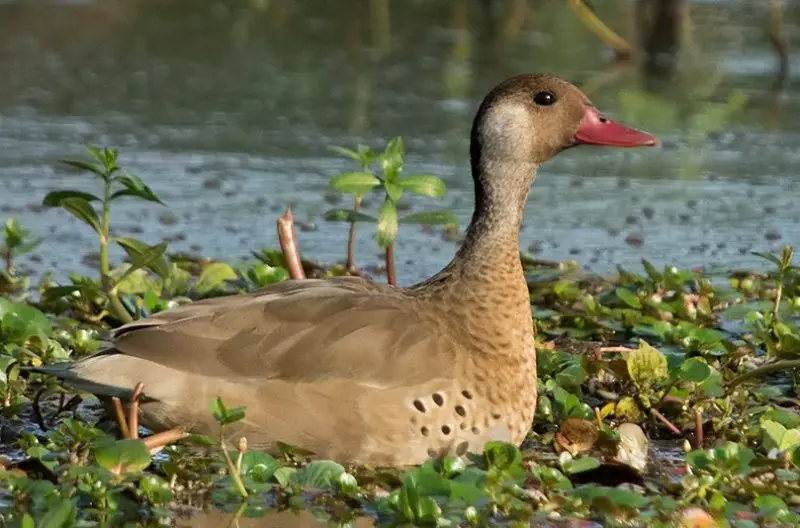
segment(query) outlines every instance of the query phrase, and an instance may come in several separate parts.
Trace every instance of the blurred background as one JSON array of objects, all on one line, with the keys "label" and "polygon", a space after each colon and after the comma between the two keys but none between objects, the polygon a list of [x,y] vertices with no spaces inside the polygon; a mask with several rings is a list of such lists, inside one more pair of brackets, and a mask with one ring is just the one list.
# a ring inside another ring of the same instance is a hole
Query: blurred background
[{"label": "blurred background", "polygon": [[[86,143],[121,147],[121,164],[143,177],[169,208],[135,202],[115,204],[114,221],[118,234],[132,234],[152,244],[164,238],[176,249],[234,261],[263,246],[277,246],[275,219],[290,204],[294,210],[302,256],[330,263],[344,258],[348,226],[322,220],[323,212],[349,201],[328,191],[329,178],[355,164],[329,151],[328,146],[381,145],[395,135],[406,139],[406,172],[429,172],[444,178],[451,192],[443,202],[414,198],[412,210],[451,208],[465,229],[473,206],[468,161],[469,126],[480,99],[494,84],[517,72],[544,71],[566,77],[581,87],[604,112],[661,136],[662,150],[573,149],[544,167],[530,195],[521,248],[543,259],[574,259],[597,273],[637,265],[641,258],[685,266],[763,266],[749,251],[773,251],[785,244],[800,243],[800,103],[793,78],[799,67],[791,45],[798,36],[799,2],[716,0],[605,0],[592,7],[575,0],[338,0],[334,2],[290,0],[190,1],[138,0],[0,0],[0,219],[15,216],[46,242],[22,262],[32,270],[87,271],[97,237],[62,210],[42,209],[41,198],[55,188],[93,189],[96,180],[58,167],[57,159],[81,157]],[[399,282],[405,285],[435,272],[450,260],[457,242],[445,240],[441,231],[403,225],[396,246]],[[358,262],[363,264],[381,261],[372,227],[359,230]],[[591,17],[597,16],[624,41],[607,36]]]}]

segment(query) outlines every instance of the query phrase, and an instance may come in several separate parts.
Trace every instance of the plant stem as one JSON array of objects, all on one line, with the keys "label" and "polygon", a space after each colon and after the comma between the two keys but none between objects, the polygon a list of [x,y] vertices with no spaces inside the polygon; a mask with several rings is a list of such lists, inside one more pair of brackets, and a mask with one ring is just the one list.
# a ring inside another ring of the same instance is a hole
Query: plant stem
[{"label": "plant stem", "polygon": [[780,87],[783,83],[789,72],[789,58],[787,42],[781,31],[782,27],[782,4],[780,0],[771,0],[770,5],[771,16],[769,33],[770,39],[778,57],[779,62],[778,67],[776,87]]},{"label": "plant stem", "polygon": [[390,285],[396,286],[396,275],[394,255],[393,244],[389,244],[386,248],[385,258],[386,262],[386,268],[387,280]]},{"label": "plant stem", "polygon": [[168,430],[157,433],[147,437],[143,440],[150,451],[153,452],[153,450],[161,448],[178,441],[190,435],[182,429],[173,428]]},{"label": "plant stem", "polygon": [[277,228],[279,241],[284,257],[290,277],[296,280],[306,278],[303,268],[296,239],[291,208],[287,208],[286,212],[277,219]]},{"label": "plant stem", "polygon": [[702,417],[702,413],[699,409],[695,409],[695,449],[703,449],[704,439],[703,426]]},{"label": "plant stem", "polygon": [[580,21],[606,44],[614,49],[619,60],[627,60],[633,56],[633,49],[629,43],[610,28],[588,7],[584,0],[569,0],[569,5],[576,13]]},{"label": "plant stem", "polygon": [[596,349],[596,353],[601,355],[605,353],[627,353],[636,350],[625,346],[606,346],[604,347],[600,347]]},{"label": "plant stem", "polygon": [[[346,270],[351,273],[356,271],[355,263],[356,233],[356,222],[351,220],[349,228],[347,251]],[[360,195],[356,195],[354,199],[353,210],[358,211],[362,202],[362,198]]]},{"label": "plant stem", "polygon": [[784,275],[782,270],[777,280],[775,301],[774,302],[772,310],[772,320],[771,325],[773,333],[777,338],[776,328],[779,322],[779,312],[783,286]]},{"label": "plant stem", "polygon": [[679,380],[677,376],[675,376],[664,390],[661,396],[657,402],[653,407],[655,408],[659,408],[669,394],[672,388],[676,386]]},{"label": "plant stem", "polygon": [[728,384],[727,388],[731,389],[742,383],[744,381],[751,378],[755,378],[767,375],[774,372],[796,368],[800,368],[800,360],[784,360],[780,361],[772,362],[747,372],[735,378]]},{"label": "plant stem", "polygon": [[10,278],[13,265],[13,261],[14,257],[13,250],[11,247],[7,247],[5,253],[4,257],[5,261],[5,269],[6,273]]},{"label": "plant stem", "polygon": [[651,414],[669,428],[673,433],[677,435],[681,435],[681,431],[670,421],[658,411],[654,408],[650,409]]},{"label": "plant stem", "polygon": [[236,467],[227,450],[224,439],[224,427],[221,427],[220,434],[220,444],[224,458],[228,467],[229,473],[234,482],[236,490],[242,498],[247,498],[249,495],[241,479],[241,475],[237,472]]},{"label": "plant stem", "polygon": [[116,318],[123,323],[127,323],[132,322],[133,318],[121,303],[111,279],[108,252],[108,247],[110,235],[110,212],[111,190],[111,181],[110,174],[105,181],[104,192],[104,196],[102,208],[102,218],[100,240],[100,270],[101,284],[107,296],[111,314]]}]

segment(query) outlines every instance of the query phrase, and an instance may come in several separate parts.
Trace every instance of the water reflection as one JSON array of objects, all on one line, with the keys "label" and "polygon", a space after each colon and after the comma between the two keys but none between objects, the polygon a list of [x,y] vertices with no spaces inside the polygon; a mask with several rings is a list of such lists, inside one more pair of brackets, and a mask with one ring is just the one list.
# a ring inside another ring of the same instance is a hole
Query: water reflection
[{"label": "water reflection", "polygon": [[[431,171],[444,177],[452,189],[447,203],[466,223],[471,209],[471,184],[467,172],[467,137],[476,101],[497,80],[519,71],[544,70],[569,77],[584,86],[598,105],[666,137],[662,152],[575,151],[547,166],[532,192],[523,239],[526,247],[541,248],[546,258],[574,258],[599,271],[636,263],[640,257],[691,265],[719,262],[754,264],[747,251],[769,249],[800,239],[800,222],[791,198],[797,190],[798,101],[789,81],[781,98],[771,91],[777,64],[768,38],[769,8],[730,2],[674,2],[680,10],[639,16],[638,31],[659,19],[674,17],[663,33],[649,32],[654,57],[677,56],[663,51],[681,50],[676,61],[612,65],[611,56],[564,2],[513,0],[345,0],[329,3],[276,0],[230,1],[196,4],[143,0],[52,2],[18,0],[0,4],[0,179],[5,190],[0,199],[0,213],[17,216],[38,234],[49,236],[39,268],[86,271],[73,245],[93,250],[93,238],[57,211],[41,212],[37,204],[46,191],[60,185],[85,186],[92,184],[53,167],[55,158],[76,155],[82,143],[112,143],[123,148],[123,160],[142,175],[177,214],[178,222],[166,226],[158,220],[161,212],[135,204],[121,206],[114,218],[120,232],[133,232],[152,243],[165,236],[173,240],[172,248],[234,259],[261,245],[275,245],[274,216],[288,203],[316,229],[299,233],[304,254],[330,260],[343,258],[347,227],[320,221],[327,179],[346,165],[327,151],[329,144],[378,143],[398,134],[407,138],[409,171]],[[452,255],[452,244],[407,226],[397,247],[400,281],[406,283],[436,271]],[[637,3],[617,0],[598,6],[598,14],[630,42],[637,42]],[[697,115],[720,113],[737,89],[747,94],[746,105],[697,133]],[[359,262],[377,260],[370,230],[362,230]],[[666,67],[660,83],[651,83],[642,71]],[[785,29],[797,26],[797,9],[784,14]],[[790,57],[789,72],[798,70]]]}]

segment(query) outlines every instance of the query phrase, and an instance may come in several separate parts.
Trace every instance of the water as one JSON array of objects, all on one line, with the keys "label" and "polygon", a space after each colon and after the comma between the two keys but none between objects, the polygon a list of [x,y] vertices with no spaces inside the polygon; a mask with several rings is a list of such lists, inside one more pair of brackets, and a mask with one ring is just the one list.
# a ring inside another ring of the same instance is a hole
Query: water
[{"label": "water", "polygon": [[[468,131],[477,103],[490,86],[520,71],[549,71],[576,81],[604,111],[659,134],[666,144],[662,150],[618,151],[575,148],[542,169],[529,201],[521,243],[546,259],[574,258],[594,271],[610,271],[618,264],[635,267],[643,256],[657,264],[759,266],[750,251],[771,251],[800,240],[800,210],[796,206],[800,180],[796,167],[800,157],[800,106],[791,75],[780,93],[772,90],[777,62],[765,34],[769,18],[766,6],[737,2],[698,2],[692,6],[690,34],[676,76],[658,94],[662,103],[648,103],[641,92],[646,83],[637,66],[614,67],[608,52],[577,20],[565,2],[437,0],[313,3],[285,0],[176,4],[149,0],[57,1],[0,1],[0,218],[16,216],[45,241],[34,258],[21,261],[28,269],[89,272],[84,256],[97,248],[91,232],[61,211],[41,210],[43,194],[55,188],[93,189],[94,180],[57,167],[56,159],[81,156],[83,143],[119,145],[124,165],[144,178],[170,209],[134,202],[116,203],[113,219],[118,234],[133,234],[151,243],[168,237],[172,248],[235,260],[262,246],[276,246],[275,219],[290,202],[299,221],[310,223],[298,236],[303,255],[330,262],[344,258],[347,226],[321,221],[322,212],[335,206],[323,200],[329,177],[352,165],[328,152],[329,145],[379,144],[398,134],[407,138],[407,172],[431,172],[445,178],[451,192],[444,201],[418,200],[412,209],[452,208],[465,226],[472,208],[472,185],[468,170]],[[435,272],[451,258],[456,244],[412,226],[402,227],[397,252],[399,280],[407,284]],[[749,96],[743,109],[692,140],[693,120],[711,103],[722,103],[737,89]],[[634,39],[632,1],[604,2],[599,13],[626,37]],[[360,230],[358,256],[361,265],[379,261],[372,230],[366,225]],[[784,14],[784,32],[790,41],[799,34],[797,8]],[[800,70],[800,60],[790,57],[790,72]]]}]

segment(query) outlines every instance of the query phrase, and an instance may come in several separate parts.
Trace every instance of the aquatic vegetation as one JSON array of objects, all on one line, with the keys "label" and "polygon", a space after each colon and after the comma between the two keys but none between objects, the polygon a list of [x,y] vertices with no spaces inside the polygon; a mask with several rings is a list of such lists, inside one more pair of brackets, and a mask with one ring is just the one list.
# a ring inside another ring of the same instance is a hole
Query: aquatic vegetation
[{"label": "aquatic vegetation", "polygon": [[[160,200],[141,179],[122,170],[117,163],[118,150],[106,148],[100,149],[89,146],[87,150],[92,160],[63,160],[64,164],[96,176],[102,182],[102,195],[98,196],[91,193],[74,190],[60,190],[47,193],[42,204],[49,207],[60,207],[94,230],[99,240],[99,268],[100,288],[92,288],[90,282],[50,291],[51,296],[80,292],[86,297],[95,297],[102,294],[111,315],[121,322],[129,322],[133,319],[119,299],[119,287],[123,280],[139,269],[149,268],[163,276],[168,273],[167,263],[162,258],[167,246],[164,242],[149,246],[135,239],[111,236],[110,229],[111,203],[127,196],[164,205]],[[128,254],[131,264],[120,277],[112,277],[108,254],[110,242],[118,243]],[[94,207],[93,202],[99,203],[100,212]]]},{"label": "aquatic vegetation", "polygon": [[23,227],[15,218],[10,218],[4,223],[2,246],[0,246],[0,255],[3,261],[3,265],[0,271],[0,293],[5,295],[24,293],[30,286],[29,278],[19,275],[16,268],[16,258],[31,252],[37,248],[41,242],[42,238],[30,239],[31,232]]},{"label": "aquatic vegetation", "polygon": [[[387,277],[389,284],[396,284],[396,274],[394,260],[393,245],[400,224],[439,225],[455,225],[457,221],[454,215],[447,211],[437,211],[414,213],[402,217],[398,217],[398,202],[406,192],[414,195],[438,198],[444,197],[447,192],[446,184],[436,176],[424,174],[413,174],[401,176],[404,165],[404,143],[399,136],[389,141],[382,153],[376,153],[368,146],[358,145],[356,150],[336,146],[333,151],[359,162],[361,170],[356,172],[343,172],[333,177],[330,182],[330,186],[333,190],[354,195],[353,209],[336,209],[328,211],[325,216],[328,221],[345,221],[351,224],[348,238],[346,268],[350,270],[355,270],[355,236],[356,222],[377,223],[377,242],[380,248],[385,251]],[[363,213],[360,209],[364,195],[376,191],[383,191],[384,200],[377,218]],[[373,164],[380,166],[380,174],[372,168]]]},{"label": "aquatic vegetation", "polygon": [[[800,272],[791,247],[761,256],[773,264],[768,272],[688,270],[642,262],[642,270],[619,269],[614,277],[595,276],[565,262],[546,267],[524,260],[537,330],[539,398],[533,430],[521,448],[497,441],[486,444],[481,455],[435,457],[416,468],[345,467],[334,460],[319,460],[287,444],[279,456],[258,451],[233,433],[248,409],[228,407],[219,399],[203,403],[220,426],[218,437],[192,435],[153,454],[146,440],[119,434],[106,422],[97,420],[98,401],[69,392],[49,378],[24,369],[84,356],[97,350],[107,329],[124,321],[209,296],[249,291],[289,278],[285,255],[274,249],[255,250],[252,261],[230,263],[167,254],[166,247],[112,238],[106,211],[122,195],[158,201],[143,183],[118,167],[116,150],[91,149],[92,161],[70,163],[101,178],[103,198],[75,191],[54,191],[44,202],[65,209],[96,231],[100,244],[116,243],[126,247],[129,263],[100,262],[97,277],[71,276],[69,285],[53,285],[46,279],[35,285],[15,271],[14,256],[35,249],[38,240],[12,220],[6,223],[4,297],[0,298],[0,453],[0,522],[12,526],[160,525],[177,515],[207,507],[228,513],[228,522],[281,510],[309,510],[320,519],[345,525],[364,517],[383,525],[477,526],[557,523],[566,519],[592,519],[608,525],[672,526],[702,517],[721,526],[798,525],[800,518]],[[354,193],[354,208],[332,216],[352,222],[362,216],[360,197],[372,191],[383,193],[382,210],[395,207],[401,191],[438,197],[445,187],[432,177],[401,177],[402,143],[394,142],[380,156],[363,147],[349,153],[359,157],[362,171],[333,178],[340,191]],[[301,261],[307,277],[348,273],[342,266],[328,268]],[[385,217],[371,217],[388,249],[396,234]],[[380,157],[392,159],[380,174],[369,168]]]}]

